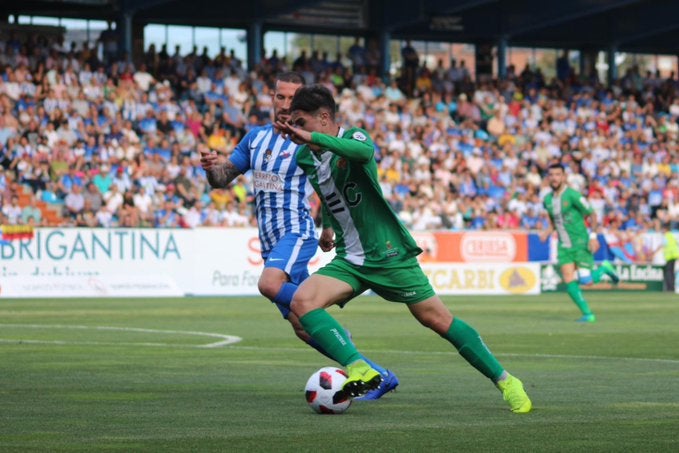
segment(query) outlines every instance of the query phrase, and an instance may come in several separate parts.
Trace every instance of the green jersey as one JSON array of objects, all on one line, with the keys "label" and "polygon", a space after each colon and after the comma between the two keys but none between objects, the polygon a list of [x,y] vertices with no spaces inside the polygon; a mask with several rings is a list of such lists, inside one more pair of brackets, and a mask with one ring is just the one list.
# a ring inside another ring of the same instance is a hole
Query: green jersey
[{"label": "green jersey", "polygon": [[559,193],[552,192],[547,195],[544,200],[544,206],[548,213],[559,238],[559,246],[565,248],[587,248],[589,241],[589,233],[585,223],[585,217],[591,214],[593,210],[586,198],[581,193],[571,188],[567,187]]},{"label": "green jersey", "polygon": [[297,163],[306,173],[310,182],[322,201],[324,224],[333,227],[335,234],[336,255],[355,265],[370,267],[382,267],[396,265],[422,252],[383,196],[378,180],[377,165],[374,156],[374,145],[367,132],[359,128],[340,129],[337,138],[317,132],[312,132],[312,143],[320,147],[322,151],[313,151],[307,146],[300,147],[296,154]]}]

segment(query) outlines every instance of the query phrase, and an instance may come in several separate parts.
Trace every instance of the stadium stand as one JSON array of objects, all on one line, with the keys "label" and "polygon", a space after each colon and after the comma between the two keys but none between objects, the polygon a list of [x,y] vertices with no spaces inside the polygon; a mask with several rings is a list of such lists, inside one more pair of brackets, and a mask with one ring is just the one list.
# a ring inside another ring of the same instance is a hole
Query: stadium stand
[{"label": "stadium stand", "polygon": [[252,201],[245,176],[228,190],[209,191],[199,164],[198,149],[206,146],[226,155],[245,131],[269,119],[271,82],[274,73],[285,69],[300,70],[310,82],[323,83],[336,94],[342,120],[366,128],[376,141],[383,192],[408,227],[414,230],[441,229],[534,229],[547,221],[540,202],[547,189],[543,176],[547,165],[557,158],[568,164],[569,184],[588,194],[604,226],[617,233],[659,228],[661,222],[679,228],[679,84],[674,74],[668,79],[633,68],[608,87],[594,79],[582,80],[573,72],[547,81],[538,70],[508,68],[506,79],[477,82],[461,69],[437,70],[418,66],[413,94],[408,97],[395,81],[384,81],[368,68],[353,69],[314,55],[291,63],[273,54],[249,73],[235,56],[222,54],[213,59],[198,54],[173,55],[151,48],[137,66],[122,59],[105,63],[87,46],[77,50],[41,36],[29,36],[22,40],[6,36],[0,38],[0,223],[57,226],[193,227],[253,225]]}]

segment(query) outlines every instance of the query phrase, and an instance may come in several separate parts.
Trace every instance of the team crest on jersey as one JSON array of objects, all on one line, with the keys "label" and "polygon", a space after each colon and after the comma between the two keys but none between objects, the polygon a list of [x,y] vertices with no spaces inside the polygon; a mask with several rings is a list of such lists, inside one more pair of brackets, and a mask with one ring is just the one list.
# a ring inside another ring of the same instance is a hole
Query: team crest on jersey
[{"label": "team crest on jersey", "polygon": [[270,159],[272,155],[272,151],[271,149],[267,149],[264,153],[264,157],[263,159],[264,163],[267,163]]},{"label": "team crest on jersey", "polygon": [[366,135],[359,131],[357,131],[353,133],[352,138],[358,141],[366,141],[367,139]]},{"label": "team crest on jersey", "polygon": [[347,163],[346,159],[342,158],[339,158],[337,162],[337,167],[341,169],[346,169],[347,165]]},{"label": "team crest on jersey", "polygon": [[570,203],[566,201],[563,203],[564,208],[568,207]]}]

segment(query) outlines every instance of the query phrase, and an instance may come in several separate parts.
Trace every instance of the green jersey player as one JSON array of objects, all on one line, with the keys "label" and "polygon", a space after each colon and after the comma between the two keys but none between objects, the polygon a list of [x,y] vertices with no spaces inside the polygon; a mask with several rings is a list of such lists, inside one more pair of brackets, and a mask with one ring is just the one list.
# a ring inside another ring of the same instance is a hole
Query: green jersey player
[{"label": "green jersey player", "polygon": [[304,281],[293,297],[291,309],[299,318],[305,329],[337,361],[348,368],[349,376],[343,388],[348,396],[356,397],[380,384],[381,375],[364,361],[343,328],[325,309],[334,304],[343,304],[368,288],[389,301],[404,303],[417,320],[449,341],[469,363],[496,384],[514,413],[525,413],[531,410],[532,404],[519,379],[507,373],[483,342],[477,332],[462,320],[453,316],[434,291],[415,258],[421,251],[382,195],[378,180],[373,143],[367,132],[358,128],[343,129],[335,121],[335,102],[330,92],[323,86],[317,85],[300,89],[293,97],[291,122],[277,125],[297,143],[304,145],[296,153],[298,165],[307,173],[309,180],[322,201],[325,227],[321,235],[320,245],[325,250],[336,247],[336,256],[331,262]]},{"label": "green jersey player", "polygon": [[[556,230],[558,237],[558,263],[568,294],[582,312],[582,317],[577,320],[581,322],[595,322],[596,318],[585,299],[579,285],[588,285],[599,282],[603,274],[607,274],[613,282],[618,283],[619,279],[611,263],[604,261],[600,267],[595,268],[593,254],[600,248],[596,233],[597,225],[597,220],[592,208],[586,198],[579,192],[566,186],[566,176],[562,164],[558,163],[550,165],[548,172],[549,181],[552,191],[545,198],[543,203],[551,221],[550,227],[540,235],[543,242]],[[590,233],[585,222],[586,217],[590,219],[592,233]],[[576,269],[579,279],[575,279]]]}]

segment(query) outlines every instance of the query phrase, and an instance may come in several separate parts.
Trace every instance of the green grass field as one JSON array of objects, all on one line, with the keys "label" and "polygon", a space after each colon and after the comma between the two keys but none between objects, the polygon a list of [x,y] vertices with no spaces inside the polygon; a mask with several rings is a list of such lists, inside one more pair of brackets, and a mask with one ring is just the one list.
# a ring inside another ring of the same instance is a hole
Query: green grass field
[{"label": "green grass field", "polygon": [[[420,451],[638,451],[661,452],[679,450],[679,296],[654,293],[589,293],[588,297],[600,320],[594,325],[578,325],[576,307],[561,294],[526,297],[465,297],[444,299],[453,312],[475,327],[508,370],[521,378],[534,402],[534,411],[526,415],[511,414],[492,384],[464,362],[448,343],[418,325],[404,307],[374,298],[356,299],[344,310],[332,309],[365,354],[396,372],[402,382],[397,391],[376,402],[355,402],[345,415],[316,415],[305,404],[303,390],[307,377],[319,367],[333,364],[297,340],[274,307],[262,298],[108,299],[0,300],[0,452],[53,451],[189,451],[193,452]],[[241,343],[219,347],[205,347],[230,338],[205,334],[242,337]]]}]

